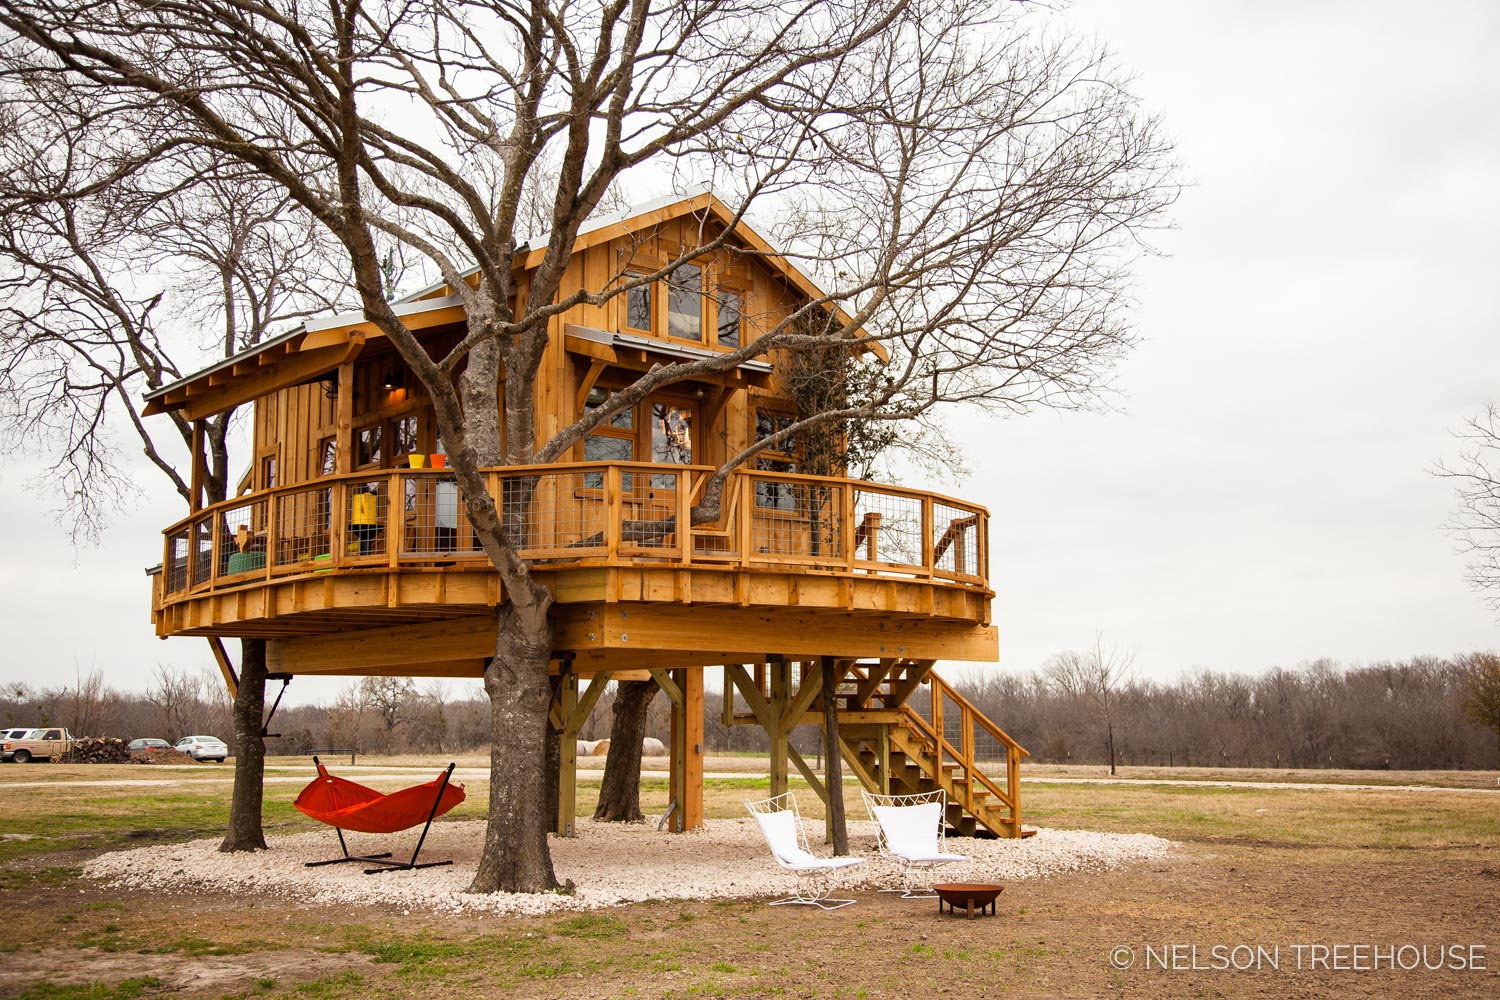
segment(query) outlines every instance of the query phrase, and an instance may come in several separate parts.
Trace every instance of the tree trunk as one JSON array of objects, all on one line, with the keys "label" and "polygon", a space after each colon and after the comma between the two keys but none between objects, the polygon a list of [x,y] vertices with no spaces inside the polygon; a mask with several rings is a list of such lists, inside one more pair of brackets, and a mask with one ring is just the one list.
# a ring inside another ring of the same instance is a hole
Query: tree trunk
[{"label": "tree trunk", "polygon": [[235,852],[267,849],[262,826],[263,783],[265,747],[262,735],[266,673],[266,640],[245,637],[241,642],[241,666],[234,706],[235,748],[235,772],[228,830],[219,848],[220,852]]},{"label": "tree trunk", "polygon": [[548,738],[551,691],[548,675],[551,635],[545,604],[520,607],[507,601],[499,610],[496,655],[485,671],[485,686],[491,702],[491,779],[487,826],[482,858],[469,892],[543,892],[558,888],[547,839],[555,813],[548,809],[545,745]]},{"label": "tree trunk", "polygon": [[659,688],[655,680],[622,682],[618,684],[613,709],[609,748],[598,801],[593,817],[597,821],[620,822],[637,822],[643,819],[639,801],[639,784],[645,725],[650,704]]},{"label": "tree trunk", "polygon": [[1116,761],[1115,744],[1113,734],[1112,722],[1107,722],[1107,743],[1111,776],[1116,776]]},{"label": "tree trunk", "polygon": [[832,834],[834,856],[848,855],[848,839],[842,787],[842,764],[839,733],[837,691],[839,672],[832,657],[822,657],[821,662],[821,690],[824,712],[824,734],[825,784],[828,795],[828,812]]}]

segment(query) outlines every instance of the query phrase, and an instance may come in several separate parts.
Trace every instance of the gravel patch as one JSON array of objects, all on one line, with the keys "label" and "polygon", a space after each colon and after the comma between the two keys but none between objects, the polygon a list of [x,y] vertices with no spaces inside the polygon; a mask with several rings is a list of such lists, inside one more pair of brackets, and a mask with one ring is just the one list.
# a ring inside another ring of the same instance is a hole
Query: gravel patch
[{"label": "gravel patch", "polygon": [[[103,854],[86,865],[83,873],[126,889],[204,890],[233,893],[251,892],[303,902],[391,906],[425,911],[518,914],[591,909],[641,901],[768,897],[785,894],[796,879],[776,866],[756,825],[748,818],[710,820],[704,829],[681,834],[658,833],[654,819],[642,824],[598,824],[580,818],[575,838],[553,838],[550,848],[558,878],[575,884],[574,894],[466,894],[476,868],[485,830],[482,820],[436,823],[424,844],[421,860],[454,859],[453,866],[366,876],[356,863],[309,869],[303,863],[338,856],[337,839],[332,830],[270,838],[272,850],[250,854],[220,854],[217,838]],[[970,861],[945,865],[936,881],[1011,882],[1073,872],[1101,871],[1164,857],[1171,842],[1152,835],[1042,829],[1025,840],[949,839],[947,850],[969,856]],[[854,889],[873,889],[900,884],[894,864],[877,853],[874,823],[849,821],[851,852],[867,860],[845,884]],[[409,857],[421,828],[389,837],[346,833],[352,852],[394,851],[396,858]],[[814,853],[829,853],[815,842]]]}]

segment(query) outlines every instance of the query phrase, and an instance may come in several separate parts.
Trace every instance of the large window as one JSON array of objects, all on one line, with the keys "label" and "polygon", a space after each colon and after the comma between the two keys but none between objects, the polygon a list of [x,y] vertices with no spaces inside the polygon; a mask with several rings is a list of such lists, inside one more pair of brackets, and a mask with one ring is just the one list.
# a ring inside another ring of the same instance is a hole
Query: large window
[{"label": "large window", "polygon": [[[636,435],[633,408],[626,408],[596,428],[587,435],[584,442],[584,461],[631,461],[634,457]],[[585,413],[590,412],[604,405],[614,395],[614,391],[596,386],[590,390],[585,402]],[[585,488],[596,489],[603,487],[603,477],[601,473],[585,473]],[[624,488],[627,492],[633,488],[632,477],[627,472],[624,477]]]},{"label": "large window", "polygon": [[[794,457],[796,449],[795,435],[767,447],[757,455],[755,468],[761,471],[795,473],[797,469]],[[794,485],[790,483],[757,481],[755,489],[757,507],[793,511],[797,506]],[[755,439],[757,443],[785,430],[797,421],[795,416],[764,409],[756,409]]]},{"label": "large window", "polygon": [[668,312],[668,335],[675,338],[699,341],[703,340],[703,281],[702,268],[692,264],[682,264],[673,271],[669,279]]},{"label": "large window", "polygon": [[[687,465],[693,462],[693,409],[686,405],[677,405],[665,402],[652,402],[651,407],[651,461],[658,464]],[[678,478],[673,475],[652,475],[653,488],[674,489]]]}]

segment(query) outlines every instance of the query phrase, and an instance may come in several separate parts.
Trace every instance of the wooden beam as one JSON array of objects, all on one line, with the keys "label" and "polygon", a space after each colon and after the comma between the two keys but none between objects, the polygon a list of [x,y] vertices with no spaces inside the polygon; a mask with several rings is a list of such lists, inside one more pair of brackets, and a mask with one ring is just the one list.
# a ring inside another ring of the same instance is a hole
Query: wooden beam
[{"label": "wooden beam", "polygon": [[665,693],[673,705],[680,707],[684,702],[684,693],[677,683],[674,675],[681,671],[669,671],[657,669],[653,669],[648,672]]},{"label": "wooden beam", "polygon": [[591,360],[590,366],[580,383],[575,399],[574,414],[581,415],[588,395],[607,366],[604,361],[596,358]]},{"label": "wooden beam", "polygon": [[[726,676],[739,691],[760,725],[769,733],[776,728],[777,720],[763,693],[741,664],[727,664],[724,668]],[[726,705],[730,702],[726,691]]]},{"label": "wooden beam", "polygon": [[185,417],[191,421],[211,416],[278,390],[299,384],[333,369],[347,356],[348,350],[343,344],[324,348],[267,364],[259,370],[185,401],[182,407]]},{"label": "wooden beam", "polygon": [[211,649],[232,700],[237,698],[237,692],[238,682],[236,673],[229,658],[221,638],[216,635],[208,638]]}]

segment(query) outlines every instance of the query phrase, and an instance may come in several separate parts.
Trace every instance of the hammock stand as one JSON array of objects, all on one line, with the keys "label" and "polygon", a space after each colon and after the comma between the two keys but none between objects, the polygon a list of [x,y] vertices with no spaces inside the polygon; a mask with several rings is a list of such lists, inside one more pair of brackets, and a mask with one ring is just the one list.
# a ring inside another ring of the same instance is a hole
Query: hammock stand
[{"label": "hammock stand", "polygon": [[[318,776],[303,789],[293,806],[310,817],[336,828],[343,857],[305,863],[306,868],[349,862],[360,862],[376,866],[364,869],[366,875],[396,870],[409,870],[451,865],[452,860],[418,863],[418,857],[433,820],[463,802],[466,796],[463,787],[449,785],[450,777],[456,765],[452,763],[433,781],[387,794],[330,774],[315,755]],[[422,823],[426,822],[410,861],[392,861],[390,852],[367,855],[350,855],[343,833],[344,829],[370,833],[394,833]]]}]

